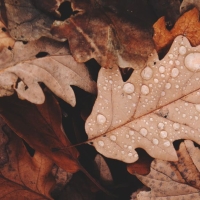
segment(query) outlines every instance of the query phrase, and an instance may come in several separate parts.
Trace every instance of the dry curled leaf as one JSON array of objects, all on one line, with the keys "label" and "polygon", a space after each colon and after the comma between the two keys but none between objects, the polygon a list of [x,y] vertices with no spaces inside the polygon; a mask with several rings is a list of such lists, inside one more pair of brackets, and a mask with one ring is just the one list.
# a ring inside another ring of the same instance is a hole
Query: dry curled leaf
[{"label": "dry curled leaf", "polygon": [[10,36],[7,32],[7,29],[4,24],[0,21],[0,50],[1,52],[4,47],[5,47],[9,48],[7,47],[11,47],[12,48],[15,42]]},{"label": "dry curled leaf", "polygon": [[8,128],[6,130],[6,134],[8,134],[9,140],[8,149],[9,161],[0,168],[0,188],[1,192],[0,195],[0,199],[4,200],[13,199],[28,199],[33,200],[38,199],[51,200],[50,192],[55,183],[54,177],[51,174],[51,170],[53,166],[52,160],[37,151],[36,150],[32,157],[27,150],[21,138],[20,138]]},{"label": "dry curled leaf", "polygon": [[151,165],[151,172],[146,176],[137,175],[137,177],[141,181],[148,187],[151,188],[151,191],[142,191],[137,195],[137,199],[140,200],[147,199],[145,200],[152,199],[158,200],[163,199],[170,199],[168,200],[175,199],[200,199],[200,168],[199,155],[200,151],[198,147],[195,147],[192,141],[187,140],[181,143],[180,148],[177,153],[178,155],[178,162],[170,162],[159,160],[154,160]]},{"label": "dry curled leaf", "polygon": [[157,51],[159,51],[165,47],[169,46],[178,35],[182,35],[188,38],[188,39],[193,46],[196,46],[200,44],[200,27],[199,16],[199,12],[197,8],[195,8],[183,14],[178,20],[170,32],[166,27],[165,19],[166,18],[162,17],[155,23],[153,27],[154,29],[154,33],[153,40],[154,40]]},{"label": "dry curled leaf", "polygon": [[6,20],[8,23],[8,29],[10,34],[14,39],[18,40],[29,41],[38,39],[43,36],[49,37],[53,37],[52,36],[50,32],[50,28],[53,22],[53,18],[51,18],[40,11],[33,6],[31,0],[4,0],[5,7],[6,11]]},{"label": "dry curled leaf", "polygon": [[199,11],[200,9],[200,4],[199,0],[183,0],[180,6],[180,13],[183,13],[194,7],[197,7]]},{"label": "dry curled leaf", "polygon": [[148,56],[152,51],[154,47],[153,41],[151,35],[151,30],[149,27],[145,27],[144,22],[141,26],[138,18],[129,20],[129,21],[114,12],[108,11],[102,8],[98,1],[92,2],[88,0],[75,0],[71,3],[73,11],[79,11],[77,14],[64,21],[55,21],[52,28],[52,33],[59,38],[63,39],[64,38],[68,39],[72,54],[76,61],[81,62],[85,62],[94,57],[98,63],[103,67],[107,68],[111,68],[116,65],[123,67],[142,68]]},{"label": "dry curled leaf", "polygon": [[[33,103],[40,104],[44,102],[44,95],[39,83],[42,82],[49,88],[58,96],[73,106],[74,106],[76,102],[74,93],[70,85],[74,85],[79,87],[89,92],[94,93],[96,92],[96,83],[91,80],[87,69],[84,64],[80,64],[75,61],[71,55],[69,55],[68,49],[63,47],[64,44],[57,42],[52,42],[52,40],[43,38],[38,41],[25,44],[22,42],[16,42],[14,46],[13,50],[5,49],[1,52],[0,57],[1,68],[0,69],[0,96],[7,96],[13,94],[15,90],[21,99],[26,99]],[[51,55],[41,58],[37,58],[38,52],[42,52]]]},{"label": "dry curled leaf", "polygon": [[[45,103],[41,105],[37,105],[30,103],[26,101],[22,101],[17,98],[12,98],[8,97],[0,98],[1,114],[8,125],[14,130],[17,135],[25,140],[32,148],[41,153],[52,159],[57,165],[63,169],[68,172],[76,172],[81,168],[77,159],[79,155],[78,151],[74,147],[69,148],[65,148],[71,145],[62,128],[62,124],[61,113],[60,108],[56,99],[51,95],[47,93]],[[59,151],[53,151],[55,148],[60,149]]]},{"label": "dry curled leaf", "polygon": [[191,139],[200,144],[200,103],[199,99],[200,92],[199,83],[200,79],[199,66],[200,46],[192,48],[187,38],[179,35],[174,41],[169,52],[162,60],[159,60],[157,53],[152,54],[147,63],[145,69],[135,70],[126,82],[123,81],[118,68],[108,69],[102,68],[99,73],[98,82],[98,96],[93,108],[91,115],[87,119],[85,127],[89,138],[88,143],[93,144],[97,151],[107,157],[117,159],[129,163],[135,162],[138,158],[138,153],[134,150],[139,147],[144,149],[151,157],[171,161],[177,160],[176,152],[173,146],[173,141],[180,139]]}]

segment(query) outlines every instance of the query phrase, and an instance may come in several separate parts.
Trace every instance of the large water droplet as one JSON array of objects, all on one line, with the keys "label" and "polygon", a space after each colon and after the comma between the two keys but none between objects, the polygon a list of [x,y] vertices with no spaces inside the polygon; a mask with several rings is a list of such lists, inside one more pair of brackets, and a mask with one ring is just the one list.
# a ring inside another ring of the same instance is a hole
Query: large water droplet
[{"label": "large water droplet", "polygon": [[146,66],[148,67],[144,68],[141,74],[142,78],[146,80],[148,80],[152,77],[153,73],[153,71],[150,67]]},{"label": "large water droplet", "polygon": [[166,89],[170,89],[171,87],[171,83],[166,83],[165,87]]},{"label": "large water droplet", "polygon": [[116,141],[117,137],[115,135],[111,135],[110,138],[112,141]]},{"label": "large water droplet", "polygon": [[142,94],[146,95],[149,94],[149,87],[145,85],[142,85],[141,90]]},{"label": "large water droplet", "polygon": [[164,66],[160,66],[159,68],[159,72],[162,73],[166,72],[165,71],[165,67]]},{"label": "large water droplet", "polygon": [[200,112],[200,104],[196,104],[195,107],[198,112]]},{"label": "large water droplet", "polygon": [[173,77],[177,77],[179,73],[179,70],[177,68],[173,68],[171,72],[171,76]]},{"label": "large water droplet", "polygon": [[162,123],[158,123],[158,128],[161,130],[165,129],[164,128],[164,124]]},{"label": "large water droplet", "polygon": [[130,94],[134,92],[134,88],[135,89],[133,84],[129,83],[125,83],[123,87],[123,91],[128,94]]},{"label": "large water droplet", "polygon": [[186,47],[184,46],[180,46],[179,48],[179,52],[181,55],[185,55],[187,50],[186,51]]},{"label": "large water droplet", "polygon": [[173,123],[173,126],[174,130],[178,130],[180,128],[180,124],[178,123]]},{"label": "large water droplet", "polygon": [[200,71],[200,53],[191,53],[186,56],[184,61],[185,63],[186,68],[191,71],[194,72]]},{"label": "large water droplet", "polygon": [[98,140],[98,145],[102,147],[104,146],[104,142],[100,140],[99,142]]},{"label": "large water droplet", "polygon": [[162,138],[166,138],[168,134],[166,131],[161,131],[160,134],[161,139]]},{"label": "large water droplet", "polygon": [[143,128],[140,129],[140,134],[144,136],[146,136],[148,132],[147,133],[147,129]]},{"label": "large water droplet", "polygon": [[154,138],[153,140],[153,144],[158,145],[159,142],[158,139]]},{"label": "large water droplet", "polygon": [[165,147],[169,147],[170,145],[170,141],[165,141],[164,144]]},{"label": "large water droplet", "polygon": [[107,120],[105,116],[101,114],[98,114],[97,117],[97,123],[100,124],[104,124],[106,121]]}]

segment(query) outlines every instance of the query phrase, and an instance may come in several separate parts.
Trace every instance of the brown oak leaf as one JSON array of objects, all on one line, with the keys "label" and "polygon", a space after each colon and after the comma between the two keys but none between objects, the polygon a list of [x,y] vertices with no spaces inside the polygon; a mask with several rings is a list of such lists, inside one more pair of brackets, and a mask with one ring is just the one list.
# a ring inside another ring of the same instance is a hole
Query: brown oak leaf
[{"label": "brown oak leaf", "polygon": [[140,191],[137,197],[138,200],[142,200],[144,199],[148,200],[153,199],[157,200],[164,199],[174,200],[175,199],[179,200],[180,199],[200,199],[200,168],[199,155],[200,151],[198,147],[195,147],[192,141],[186,140],[180,144],[180,148],[177,152],[178,156],[178,162],[169,162],[161,160],[156,159],[152,162],[151,167],[151,172],[146,176],[136,175],[139,180],[143,182],[143,184],[152,189],[149,191]]},{"label": "brown oak leaf", "polygon": [[152,54],[146,64],[145,69],[134,70],[128,81],[124,82],[118,68],[108,69],[102,68],[99,73],[97,85],[98,87],[98,95],[91,114],[87,119],[85,127],[89,138],[88,143],[93,144],[97,151],[107,157],[120,160],[128,163],[132,163],[139,159],[135,148],[142,148],[152,157],[164,160],[173,161],[177,160],[176,152],[173,146],[173,141],[180,139],[191,139],[200,144],[200,103],[199,99],[200,91],[199,85],[200,79],[200,70],[199,66],[200,46],[192,48],[187,38],[179,35],[174,41],[167,55],[161,60],[158,59],[157,53]]},{"label": "brown oak leaf", "polygon": [[166,18],[162,17],[155,23],[153,27],[154,29],[154,34],[153,39],[155,43],[156,49],[158,51],[162,50],[163,48],[167,47],[172,44],[173,40],[179,35],[182,35],[188,38],[188,39],[192,45],[192,46],[196,46],[200,44],[200,27],[199,16],[199,12],[197,8],[193,8],[193,9],[183,14],[177,21],[174,26],[170,31],[166,27],[165,19]]},{"label": "brown oak leaf", "polygon": [[[45,103],[41,105],[37,105],[30,103],[26,101],[22,101],[15,97],[8,97],[0,98],[1,114],[6,122],[14,131],[17,135],[25,140],[32,148],[41,153],[52,159],[57,165],[63,169],[68,172],[76,172],[81,168],[77,159],[79,155],[78,151],[74,148],[65,148],[71,145],[62,128],[61,110],[56,99],[50,94],[46,93],[46,98]],[[58,151],[52,151],[56,148],[61,149]]]},{"label": "brown oak leaf", "polygon": [[105,9],[100,5],[98,1],[81,0],[73,0],[71,4],[73,11],[78,11],[77,14],[64,21],[55,21],[52,28],[52,33],[56,36],[62,39],[64,38],[68,39],[72,54],[76,61],[81,62],[85,62],[94,57],[98,63],[103,67],[107,68],[111,68],[116,65],[118,65],[123,68],[128,67],[137,68],[141,68],[145,63],[149,54],[151,53],[154,47],[153,41],[151,35],[151,29],[143,23],[139,23],[140,19],[134,18],[127,20],[116,13]]}]

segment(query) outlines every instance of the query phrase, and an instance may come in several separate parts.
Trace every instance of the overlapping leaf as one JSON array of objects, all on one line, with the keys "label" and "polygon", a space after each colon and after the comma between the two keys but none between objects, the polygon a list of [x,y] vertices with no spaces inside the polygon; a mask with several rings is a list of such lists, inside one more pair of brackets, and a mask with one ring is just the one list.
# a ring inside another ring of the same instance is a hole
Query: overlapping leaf
[{"label": "overlapping leaf", "polygon": [[177,153],[178,153],[178,162],[170,162],[159,160],[154,160],[151,165],[151,172],[146,176],[137,175],[140,181],[142,181],[147,187],[151,188],[151,191],[142,191],[137,195],[137,199],[140,200],[146,199],[144,200],[153,199],[157,200],[163,199],[161,200],[170,199],[168,200],[175,199],[200,199],[200,183],[199,185],[200,177],[200,171],[199,154],[200,152],[198,147],[195,147],[192,141],[186,140],[185,142],[181,143],[180,148]]},{"label": "overlapping leaf", "polygon": [[[136,16],[128,20],[112,11],[109,9],[103,9],[98,0],[93,2],[86,0],[74,0],[71,2],[73,11],[79,11],[79,13],[63,22],[59,21],[54,22],[52,33],[62,39],[64,38],[68,39],[72,54],[76,61],[81,62],[85,62],[94,57],[102,67],[111,68],[115,65],[119,65],[121,67],[141,68],[146,61],[148,56],[154,48],[154,45],[151,36],[151,28],[148,26],[144,26],[148,23],[139,23],[141,19]],[[107,4],[117,4],[118,1],[112,1]],[[119,11],[122,7],[118,7]]]},{"label": "overlapping leaf", "polygon": [[172,161],[177,160],[177,156],[173,146],[173,141],[180,139],[190,139],[200,143],[200,103],[199,99],[200,91],[199,85],[200,81],[199,65],[200,47],[192,47],[187,39],[182,36],[178,36],[175,40],[170,50],[162,60],[159,60],[156,53],[151,55],[144,69],[134,71],[129,79],[124,83],[118,68],[108,69],[101,69],[98,81],[98,96],[91,114],[86,122],[86,131],[89,138],[88,142],[92,143],[99,152],[108,157],[120,160],[129,163],[134,162],[138,159],[138,155],[134,149],[141,147],[150,155],[155,158]]},{"label": "overlapping leaf", "polygon": [[[96,84],[90,78],[88,71],[84,65],[85,64],[78,64],[68,52],[67,48],[62,46],[66,44],[62,44],[48,39],[42,38],[40,40],[26,44],[22,42],[16,42],[14,46],[13,50],[5,49],[1,52],[0,57],[0,61],[1,65],[0,70],[0,96],[5,96],[13,94],[15,90],[20,98],[28,100],[33,103],[40,104],[44,102],[44,95],[39,83],[42,82],[54,92],[58,96],[73,106],[74,106],[76,101],[74,93],[70,85],[74,85],[79,87],[91,93],[95,93],[96,88]],[[37,54],[41,52],[52,55],[45,57],[41,58],[37,58]]]}]

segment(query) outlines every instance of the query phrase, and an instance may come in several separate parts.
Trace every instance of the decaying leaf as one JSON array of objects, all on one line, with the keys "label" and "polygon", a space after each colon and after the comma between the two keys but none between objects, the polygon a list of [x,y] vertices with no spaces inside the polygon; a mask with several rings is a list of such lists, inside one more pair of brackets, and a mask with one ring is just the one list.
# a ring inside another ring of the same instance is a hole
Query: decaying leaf
[{"label": "decaying leaf", "polygon": [[14,39],[18,40],[29,41],[38,39],[43,36],[52,37],[52,36],[50,32],[50,28],[53,22],[53,19],[41,12],[33,6],[31,0],[4,0],[4,2],[6,10],[6,15],[7,19],[6,20],[8,23],[8,29],[10,34]]},{"label": "decaying leaf", "polygon": [[[32,104],[26,101],[22,101],[17,98],[12,98],[8,97],[0,98],[1,114],[6,122],[14,131],[17,135],[25,140],[32,148],[41,153],[52,159],[57,165],[66,171],[72,173],[78,171],[80,168],[80,166],[77,159],[79,155],[78,151],[74,147],[68,148],[65,147],[70,146],[70,142],[63,131],[62,126],[61,112],[58,103],[55,98],[51,95],[47,93],[45,103],[41,105]],[[56,148],[60,149],[60,151],[52,151]]]},{"label": "decaying leaf", "polygon": [[200,104],[199,97],[200,93],[199,84],[200,79],[199,66],[200,46],[196,47],[192,47],[187,39],[182,36],[178,36],[175,40],[170,50],[162,60],[159,60],[157,53],[152,54],[147,63],[145,69],[135,70],[127,81],[123,82],[121,75],[118,68],[108,69],[102,68],[99,73],[98,82],[98,96],[91,114],[87,119],[85,128],[89,138],[88,143],[93,144],[98,151],[107,157],[117,159],[129,163],[135,162],[138,158],[135,148],[141,147],[152,157],[164,160],[173,161],[177,160],[177,156],[172,143],[178,139],[191,139],[200,144]]},{"label": "decaying leaf", "polygon": [[15,42],[9,35],[7,32],[7,29],[4,24],[0,21],[0,50],[1,52],[4,47],[5,47],[9,48],[7,47],[11,47],[12,48]]},{"label": "decaying leaf", "polygon": [[79,11],[76,15],[71,17],[65,21],[55,21],[52,28],[52,33],[60,39],[67,38],[69,42],[71,52],[76,61],[81,62],[85,62],[94,57],[98,63],[103,67],[107,68],[111,68],[116,65],[118,65],[123,68],[128,67],[137,68],[141,68],[145,63],[149,54],[151,53],[154,47],[153,41],[151,35],[151,28],[145,27],[144,23],[139,23],[139,20],[136,16],[137,20],[132,17],[132,21],[128,21],[114,12],[102,8],[98,1],[81,0],[73,0],[71,4],[73,11]]},{"label": "decaying leaf", "polygon": [[[54,92],[58,96],[73,106],[74,106],[76,102],[74,93],[70,85],[74,85],[79,87],[89,92],[94,93],[96,92],[96,83],[91,80],[87,69],[84,64],[80,64],[75,61],[71,55],[69,55],[68,49],[63,47],[64,44],[57,42],[53,42],[49,39],[43,38],[35,42],[31,42],[25,45],[23,42],[16,42],[14,46],[13,50],[5,49],[2,52],[0,56],[0,61],[1,65],[0,72],[0,96],[7,96],[13,94],[15,90],[20,98],[28,100],[33,103],[40,104],[44,102],[44,95],[39,83],[42,82]],[[52,55],[41,58],[37,58],[39,51],[40,52]]]},{"label": "decaying leaf", "polygon": [[195,147],[192,141],[187,140],[182,142],[178,151],[178,156],[179,160],[176,162],[169,162],[155,159],[152,163],[151,168],[151,172],[146,176],[137,175],[140,181],[142,181],[147,187],[151,188],[151,191],[145,191],[141,192],[137,195],[137,199],[140,200],[147,199],[145,200],[152,199],[156,199],[154,200],[161,199],[170,199],[168,200],[175,199],[200,199],[200,168],[199,157],[200,151],[198,147]]},{"label": "decaying leaf", "polygon": [[181,35],[187,37],[190,42],[193,46],[196,46],[200,44],[200,27],[199,16],[199,12],[197,8],[195,8],[183,14],[178,20],[171,31],[167,30],[164,17],[161,17],[154,25],[154,34],[153,39],[155,43],[157,51],[159,51],[163,48],[168,46],[172,43],[176,36]]},{"label": "decaying leaf", "polygon": [[194,7],[197,7],[199,11],[200,9],[200,4],[199,0],[183,0],[180,6],[180,12],[183,13]]},{"label": "decaying leaf", "polygon": [[9,140],[8,149],[9,161],[0,168],[0,188],[1,192],[0,194],[0,198],[4,200],[11,199],[47,199],[51,200],[50,192],[55,183],[54,177],[51,174],[51,170],[53,166],[52,160],[35,150],[33,157],[31,157],[21,139],[14,133],[10,130],[8,128],[6,134],[8,134]]}]

